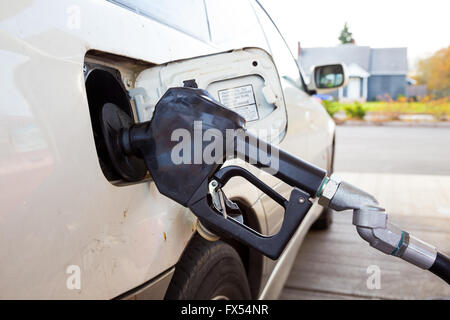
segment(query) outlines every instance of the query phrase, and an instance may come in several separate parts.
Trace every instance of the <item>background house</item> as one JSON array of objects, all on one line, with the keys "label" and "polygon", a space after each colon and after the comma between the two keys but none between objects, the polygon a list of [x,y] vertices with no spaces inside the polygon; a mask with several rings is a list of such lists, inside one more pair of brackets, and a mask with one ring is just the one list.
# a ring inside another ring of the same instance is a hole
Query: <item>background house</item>
[{"label": "background house", "polygon": [[331,64],[336,63],[345,63],[349,76],[349,82],[347,86],[329,94],[341,101],[368,101],[376,100],[380,96],[386,97],[388,95],[395,99],[400,95],[406,96],[408,67],[407,58],[407,48],[371,48],[367,46],[358,46],[351,44],[347,44],[333,47],[300,48],[298,61],[307,75],[310,77],[311,67],[315,65]]}]

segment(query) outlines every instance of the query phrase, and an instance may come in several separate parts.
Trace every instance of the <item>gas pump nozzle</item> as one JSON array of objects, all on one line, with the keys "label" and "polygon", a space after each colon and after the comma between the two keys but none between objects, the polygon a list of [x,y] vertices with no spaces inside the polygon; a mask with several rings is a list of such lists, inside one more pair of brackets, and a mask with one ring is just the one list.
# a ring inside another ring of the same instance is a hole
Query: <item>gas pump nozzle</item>
[{"label": "gas pump nozzle", "polygon": [[[439,256],[435,248],[415,241],[411,242],[409,235],[403,232],[397,232],[387,221],[387,215],[372,196],[345,183],[338,183],[328,178],[325,171],[255,137],[246,130],[244,118],[219,104],[205,90],[190,88],[170,88],[158,102],[151,121],[133,124],[126,114],[113,104],[106,104],[102,110],[102,129],[109,154],[115,168],[126,180],[135,181],[141,179],[148,170],[160,193],[188,208],[195,214],[203,225],[218,235],[231,237],[273,259],[277,259],[311,207],[313,198],[319,197],[321,205],[337,210],[354,209],[353,223],[357,226],[358,233],[374,247],[385,253],[396,255],[422,268],[431,269]],[[286,209],[280,232],[271,236],[263,236],[226,212],[234,205],[222,194],[221,188],[235,175],[244,178]],[[225,160],[237,157],[267,172],[293,187],[290,197],[286,199],[247,170],[238,166],[222,166]],[[212,140],[215,144],[213,159],[205,159],[205,152],[209,150]],[[188,140],[184,149],[179,150],[180,137]]]},{"label": "gas pump nozzle", "polygon": [[[310,198],[315,197],[326,176],[326,171],[308,163],[252,135],[246,130],[244,118],[219,104],[205,90],[190,88],[170,88],[157,103],[151,122],[131,124],[126,114],[113,104],[106,104],[102,110],[102,128],[110,157],[117,171],[125,178],[132,181],[142,179],[147,168],[160,193],[190,209],[204,226],[220,236],[228,236],[255,249],[273,259],[277,259],[312,205]],[[221,189],[231,178],[237,176],[244,178],[270,197],[285,209],[285,214],[281,229],[276,235],[264,236],[227,214],[227,198],[220,203]],[[271,174],[295,188],[287,200],[243,167],[236,166],[221,167],[225,160],[238,157]],[[212,141],[216,143],[213,161],[207,161],[204,156]],[[178,150],[181,137],[185,138],[186,146],[182,151]],[[215,191],[220,192],[218,197],[212,197]],[[206,135],[210,137],[209,141],[204,141]]]}]

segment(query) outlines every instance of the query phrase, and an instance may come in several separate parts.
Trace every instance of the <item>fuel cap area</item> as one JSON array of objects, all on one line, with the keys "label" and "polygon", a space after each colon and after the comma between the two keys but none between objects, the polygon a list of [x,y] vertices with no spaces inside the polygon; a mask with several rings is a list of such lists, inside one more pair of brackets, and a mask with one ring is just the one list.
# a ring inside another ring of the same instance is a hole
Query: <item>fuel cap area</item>
[{"label": "fuel cap area", "polygon": [[132,182],[138,181],[144,179],[147,173],[147,169],[144,160],[133,154],[128,154],[124,151],[120,140],[122,131],[131,127],[134,123],[130,116],[121,109],[115,103],[105,103],[102,108],[100,120],[104,141],[109,155],[114,168],[121,177],[125,180]]}]

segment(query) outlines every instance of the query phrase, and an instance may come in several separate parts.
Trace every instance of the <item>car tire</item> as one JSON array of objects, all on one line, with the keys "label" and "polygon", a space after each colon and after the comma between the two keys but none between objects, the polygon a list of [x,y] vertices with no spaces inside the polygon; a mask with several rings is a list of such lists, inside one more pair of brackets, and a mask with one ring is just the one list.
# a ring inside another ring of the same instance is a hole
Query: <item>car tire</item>
[{"label": "car tire", "polygon": [[213,242],[207,241],[196,234],[189,244],[175,268],[175,272],[168,289],[166,293],[165,299],[174,300],[242,300],[251,299],[251,295],[245,268],[238,254],[235,249],[226,243],[220,240]]}]

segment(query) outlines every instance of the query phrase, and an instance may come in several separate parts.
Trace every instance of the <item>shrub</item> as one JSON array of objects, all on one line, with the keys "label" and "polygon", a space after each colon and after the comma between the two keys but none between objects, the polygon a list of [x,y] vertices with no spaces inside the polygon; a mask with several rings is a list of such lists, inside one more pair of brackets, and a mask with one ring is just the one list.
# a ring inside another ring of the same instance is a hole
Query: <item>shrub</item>
[{"label": "shrub", "polygon": [[345,109],[346,114],[351,118],[363,119],[366,114],[366,112],[361,103],[357,102],[356,102],[352,105],[346,106]]},{"label": "shrub", "polygon": [[333,117],[335,113],[339,111],[339,106],[334,102],[326,100],[323,100],[322,103],[325,109],[331,117]]},{"label": "shrub", "polygon": [[403,95],[399,94],[397,97],[397,102],[404,103],[408,101],[408,99]]}]

